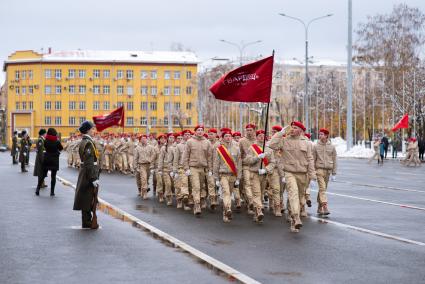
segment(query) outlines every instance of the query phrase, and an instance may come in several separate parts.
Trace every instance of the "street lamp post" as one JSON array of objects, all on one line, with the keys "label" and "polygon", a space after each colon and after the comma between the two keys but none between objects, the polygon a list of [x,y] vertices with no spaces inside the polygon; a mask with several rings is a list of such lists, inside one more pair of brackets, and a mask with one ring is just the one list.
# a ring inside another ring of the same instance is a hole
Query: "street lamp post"
[{"label": "street lamp post", "polygon": [[[246,43],[243,41],[242,40],[240,44],[221,39],[220,41],[227,44],[235,46],[239,51],[239,65],[242,66],[243,64],[243,52],[247,46],[263,42],[261,41],[263,40],[257,40],[252,42],[248,42]],[[240,115],[239,119],[239,123],[240,130],[242,133],[243,125],[243,113],[242,111],[243,107],[243,103],[240,103],[239,106],[240,109],[239,114]],[[249,116],[249,107],[248,109],[248,118]]]},{"label": "street lamp post", "polygon": [[283,13],[279,13],[279,15],[295,20],[299,22],[304,26],[305,32],[305,90],[304,111],[305,115],[306,131],[310,132],[309,114],[308,95],[308,30],[311,23],[318,20],[332,16],[334,14],[329,14],[319,17],[311,19],[308,23],[307,21],[307,23],[299,18],[290,16]]}]

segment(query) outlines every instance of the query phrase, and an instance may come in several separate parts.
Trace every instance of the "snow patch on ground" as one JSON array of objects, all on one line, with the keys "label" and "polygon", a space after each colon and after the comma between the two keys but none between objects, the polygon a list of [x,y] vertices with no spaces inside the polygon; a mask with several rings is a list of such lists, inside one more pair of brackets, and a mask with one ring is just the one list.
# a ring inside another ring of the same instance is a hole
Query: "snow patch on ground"
[{"label": "snow patch on ground", "polygon": [[373,149],[366,148],[364,144],[361,144],[353,146],[348,152],[347,149],[347,141],[340,137],[336,137],[331,139],[332,144],[335,146],[337,153],[338,157],[359,158],[367,158],[372,157],[374,153]]}]

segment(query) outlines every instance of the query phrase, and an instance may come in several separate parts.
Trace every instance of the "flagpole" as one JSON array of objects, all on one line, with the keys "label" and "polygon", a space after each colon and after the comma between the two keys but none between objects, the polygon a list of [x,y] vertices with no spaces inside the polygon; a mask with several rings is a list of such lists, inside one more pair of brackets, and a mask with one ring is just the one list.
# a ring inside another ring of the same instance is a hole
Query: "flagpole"
[{"label": "flagpole", "polygon": [[[265,146],[267,137],[268,125],[269,107],[270,106],[271,94],[270,95],[270,99],[268,103],[267,104],[266,115],[266,119],[264,133],[265,131],[263,145],[262,150],[263,148],[263,153],[265,153]],[[261,159],[260,168],[261,170],[263,167],[263,159]],[[273,50],[272,54],[273,58],[273,63],[274,61],[274,55],[275,51]]]}]

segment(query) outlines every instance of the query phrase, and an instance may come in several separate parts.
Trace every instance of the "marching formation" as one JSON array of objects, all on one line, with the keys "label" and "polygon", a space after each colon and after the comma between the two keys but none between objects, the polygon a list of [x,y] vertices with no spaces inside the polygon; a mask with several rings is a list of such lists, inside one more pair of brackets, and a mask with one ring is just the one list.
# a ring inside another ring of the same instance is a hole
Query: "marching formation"
[{"label": "marching formation", "polygon": [[[329,131],[321,128],[319,141],[316,145],[311,142],[304,126],[301,122],[293,121],[289,127],[272,126],[272,137],[267,137],[263,130],[258,130],[255,124],[246,125],[244,135],[227,128],[206,130],[203,125],[196,126],[193,131],[187,130],[177,133],[162,134],[157,137],[142,135],[113,134],[103,135],[95,134],[92,139],[97,158],[97,166],[108,172],[116,171],[135,176],[139,196],[144,200],[148,199],[149,186],[148,181],[152,176],[152,192],[159,202],[172,206],[175,202],[177,208],[192,212],[198,218],[206,208],[216,212],[222,198],[222,218],[225,223],[231,222],[234,216],[233,212],[246,211],[257,224],[264,221],[265,203],[275,217],[282,217],[285,212],[292,232],[298,232],[302,226],[302,218],[307,216],[306,206],[311,207],[310,189],[319,187],[317,200],[318,204],[317,213],[321,215],[330,215],[326,195],[326,191],[329,179],[335,180],[336,170],[336,150],[328,138]],[[82,168],[81,158],[81,141],[84,137],[71,137],[64,147],[68,154],[68,166]]]}]

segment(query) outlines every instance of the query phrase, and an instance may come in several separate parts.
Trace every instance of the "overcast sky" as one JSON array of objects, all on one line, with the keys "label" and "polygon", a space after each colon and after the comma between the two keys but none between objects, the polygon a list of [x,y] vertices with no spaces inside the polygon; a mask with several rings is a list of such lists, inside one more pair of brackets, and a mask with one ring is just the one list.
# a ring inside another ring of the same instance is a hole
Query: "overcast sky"
[{"label": "overcast sky", "polygon": [[[32,49],[38,51],[50,47],[54,50],[87,49],[114,50],[169,50],[173,43],[180,43],[194,51],[203,62],[214,56],[235,59],[239,56],[237,48],[219,41],[223,39],[234,42],[263,40],[261,43],[247,47],[245,56],[269,55],[274,48],[279,59],[304,58],[304,30],[300,23],[278,15],[283,13],[306,20],[330,13],[334,16],[316,22],[311,25],[309,33],[310,48],[308,53],[318,59],[346,60],[347,24],[347,0],[198,0],[72,0],[68,1],[54,0],[0,0],[0,58],[2,62],[14,51]],[[391,12],[394,4],[404,2],[425,12],[425,0],[353,0],[353,27],[356,28],[358,23],[366,20],[366,16]],[[4,82],[4,73],[0,72],[0,83]]]}]

